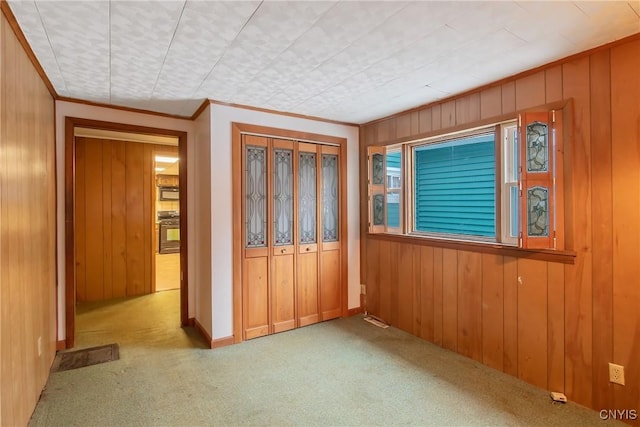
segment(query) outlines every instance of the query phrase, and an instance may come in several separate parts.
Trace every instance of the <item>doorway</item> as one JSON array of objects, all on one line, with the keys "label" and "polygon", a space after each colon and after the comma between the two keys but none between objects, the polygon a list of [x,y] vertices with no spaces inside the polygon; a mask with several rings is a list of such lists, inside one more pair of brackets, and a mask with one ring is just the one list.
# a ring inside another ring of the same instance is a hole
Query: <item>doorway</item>
[{"label": "doorway", "polygon": [[[161,207],[159,199],[162,194],[157,183],[160,178],[156,172],[170,168],[177,169],[171,187],[180,197],[167,202],[173,211],[182,213],[174,219],[178,228],[168,235],[180,245],[174,255],[177,259],[177,283],[172,285],[179,295],[179,315],[174,322],[183,326],[188,325],[187,224],[186,180],[187,136],[186,132],[67,117],[65,124],[65,195],[66,289],[65,293],[66,333],[66,349],[76,345],[76,301],[84,299],[90,303],[103,299],[128,297],[149,294],[156,291],[156,255],[159,251],[160,233],[157,217]],[[91,167],[93,182],[77,179],[83,168]],[[166,164],[155,159],[169,156],[180,159],[179,166]],[[122,135],[124,140],[133,138],[138,141],[127,146],[125,142],[108,139],[114,135]],[[95,139],[89,144],[82,134],[88,131],[95,138],[105,134],[103,139]],[[87,227],[87,214],[102,209]],[[87,252],[101,250],[99,257]],[[83,234],[92,227],[100,231]],[[98,276],[97,280],[87,280],[91,275]],[[90,205],[86,203],[90,199],[99,201]],[[77,210],[77,205],[85,203],[82,209]],[[99,168],[105,169],[99,173],[92,173]],[[86,184],[94,189],[81,188]]]}]

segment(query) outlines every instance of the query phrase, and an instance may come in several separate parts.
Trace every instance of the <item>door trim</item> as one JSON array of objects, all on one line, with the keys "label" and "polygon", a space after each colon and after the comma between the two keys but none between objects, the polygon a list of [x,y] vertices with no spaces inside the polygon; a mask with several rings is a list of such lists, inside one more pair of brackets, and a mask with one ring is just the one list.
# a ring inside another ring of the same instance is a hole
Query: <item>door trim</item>
[{"label": "door trim", "polygon": [[75,163],[75,143],[74,130],[78,127],[126,132],[159,136],[170,136],[177,137],[179,142],[178,148],[180,160],[179,177],[180,203],[180,233],[181,237],[180,260],[181,279],[180,292],[180,321],[182,326],[187,326],[189,322],[188,313],[188,273],[187,212],[187,132],[174,130],[141,126],[79,118],[65,116],[65,213],[65,308],[66,320],[65,324],[66,338],[66,348],[72,348],[75,344],[76,286],[75,263],[75,241],[74,230],[75,224],[74,211]]},{"label": "door trim", "polygon": [[243,341],[243,308],[242,285],[242,252],[244,247],[242,239],[242,197],[241,193],[242,157],[242,134],[251,134],[274,138],[334,145],[339,147],[340,159],[340,206],[340,219],[339,224],[341,259],[341,307],[342,317],[348,316],[348,259],[347,176],[347,139],[338,137],[262,126],[232,122],[232,150],[233,202],[232,206],[233,228],[233,323],[234,343],[239,343]]}]

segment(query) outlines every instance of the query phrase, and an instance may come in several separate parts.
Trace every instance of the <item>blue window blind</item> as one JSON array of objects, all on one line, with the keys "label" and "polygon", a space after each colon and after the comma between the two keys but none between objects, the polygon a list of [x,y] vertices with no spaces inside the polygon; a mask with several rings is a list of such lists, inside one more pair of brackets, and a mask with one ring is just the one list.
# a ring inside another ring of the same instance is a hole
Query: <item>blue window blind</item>
[{"label": "blue window blind", "polygon": [[414,172],[415,210],[415,227],[416,231],[485,237],[495,237],[495,165],[494,134],[490,133],[416,147],[414,152],[415,168]]},{"label": "blue window blind", "polygon": [[[386,170],[387,187],[395,187],[396,183],[400,187],[401,172],[401,151],[396,151],[387,153],[386,158]],[[400,203],[399,192],[388,192],[387,197],[387,226],[389,227],[396,228],[400,226]]]}]

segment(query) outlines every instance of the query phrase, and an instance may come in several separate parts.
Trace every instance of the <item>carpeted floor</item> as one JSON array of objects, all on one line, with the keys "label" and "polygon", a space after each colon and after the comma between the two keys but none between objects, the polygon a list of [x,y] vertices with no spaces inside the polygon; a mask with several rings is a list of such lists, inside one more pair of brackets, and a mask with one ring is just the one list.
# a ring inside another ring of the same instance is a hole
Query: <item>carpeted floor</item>
[{"label": "carpeted floor", "polygon": [[[551,403],[547,392],[393,328],[381,329],[366,322],[359,316],[327,322],[215,350],[208,350],[191,328],[181,329],[176,326],[178,316],[160,321],[157,307],[172,306],[170,291],[101,307],[96,306],[79,314],[78,324],[88,325],[86,316],[94,316],[92,328],[87,327],[81,340],[85,345],[99,345],[120,335],[120,360],[69,371],[53,373],[31,420],[31,426],[142,426],[267,425],[272,426],[353,425],[362,426],[385,425],[522,425],[603,426],[598,413],[571,403],[565,405]],[[126,332],[108,331],[110,325],[125,327]],[[106,321],[97,322],[106,311]]]}]

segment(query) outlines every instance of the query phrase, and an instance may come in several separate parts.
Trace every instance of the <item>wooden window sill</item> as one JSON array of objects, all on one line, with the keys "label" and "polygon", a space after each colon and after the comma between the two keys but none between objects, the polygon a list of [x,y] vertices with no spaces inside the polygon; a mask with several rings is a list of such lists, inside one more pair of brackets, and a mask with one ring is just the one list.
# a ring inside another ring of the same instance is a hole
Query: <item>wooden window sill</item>
[{"label": "wooden window sill", "polygon": [[367,238],[377,240],[381,240],[435,247],[484,253],[523,258],[567,264],[575,264],[576,252],[565,250],[541,249],[528,249],[515,247],[492,242],[485,243],[481,242],[460,241],[441,239],[423,236],[385,233],[367,233]]}]

